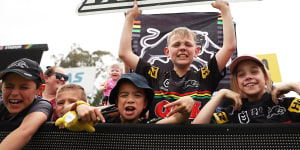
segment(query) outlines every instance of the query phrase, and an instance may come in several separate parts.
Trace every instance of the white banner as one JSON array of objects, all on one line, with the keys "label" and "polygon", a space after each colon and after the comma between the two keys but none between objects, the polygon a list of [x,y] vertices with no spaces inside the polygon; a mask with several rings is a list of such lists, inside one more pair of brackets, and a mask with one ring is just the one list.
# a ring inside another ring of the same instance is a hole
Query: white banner
[{"label": "white banner", "polygon": [[[129,9],[133,7],[133,1],[135,0],[83,0],[81,4],[78,6],[77,11],[78,15],[83,15],[96,14],[105,13],[120,12],[124,12]],[[216,0],[138,0],[138,5],[139,9],[143,10],[147,9],[164,8],[175,7],[190,6],[200,4],[205,4],[214,2]],[[230,2],[236,2],[255,1],[261,1],[259,0],[227,0]]]},{"label": "white banner", "polygon": [[64,71],[65,69],[67,75],[69,76],[68,83],[75,83],[80,85],[84,88],[87,95],[92,94],[96,77],[96,67],[82,67],[78,68],[64,68]]}]

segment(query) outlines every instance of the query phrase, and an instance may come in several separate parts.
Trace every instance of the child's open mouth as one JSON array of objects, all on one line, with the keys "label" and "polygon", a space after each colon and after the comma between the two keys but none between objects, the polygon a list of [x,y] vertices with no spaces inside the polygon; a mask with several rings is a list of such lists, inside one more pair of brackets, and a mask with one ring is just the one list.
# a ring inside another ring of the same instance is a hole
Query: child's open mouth
[{"label": "child's open mouth", "polygon": [[177,56],[180,58],[187,58],[188,56],[184,54],[181,54]]},{"label": "child's open mouth", "polygon": [[135,107],[131,106],[127,106],[125,109],[125,113],[129,115],[135,113],[133,112],[137,109]]},{"label": "child's open mouth", "polygon": [[10,100],[8,101],[11,105],[12,104],[16,105],[22,103],[22,100]]},{"label": "child's open mouth", "polygon": [[246,86],[248,87],[256,85],[254,84],[247,84]]},{"label": "child's open mouth", "polygon": [[243,86],[249,87],[252,87],[256,85],[256,83],[251,83],[253,82],[249,83],[248,83]]}]

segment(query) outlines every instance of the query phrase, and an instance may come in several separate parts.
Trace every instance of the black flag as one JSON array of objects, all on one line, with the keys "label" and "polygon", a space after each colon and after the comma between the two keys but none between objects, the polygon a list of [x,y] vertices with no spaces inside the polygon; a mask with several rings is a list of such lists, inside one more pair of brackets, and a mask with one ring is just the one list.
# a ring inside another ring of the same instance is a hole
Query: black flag
[{"label": "black flag", "polygon": [[[220,13],[214,12],[193,12],[189,13],[184,13],[162,14],[144,14],[137,17],[134,23],[132,39],[132,45],[134,53],[142,58],[146,61],[155,66],[171,69],[173,68],[172,63],[166,56],[164,53],[164,49],[167,45],[167,36],[170,31],[177,27],[187,27],[195,33],[197,37],[197,45],[201,46],[200,52],[197,58],[196,57],[191,65],[191,69],[197,70],[206,65],[208,62],[216,53],[222,46],[223,42],[223,24],[222,19]],[[224,79],[220,81],[218,89],[223,88],[230,88],[230,75],[227,69],[227,74]],[[236,51],[231,58],[228,64],[238,55]]]}]

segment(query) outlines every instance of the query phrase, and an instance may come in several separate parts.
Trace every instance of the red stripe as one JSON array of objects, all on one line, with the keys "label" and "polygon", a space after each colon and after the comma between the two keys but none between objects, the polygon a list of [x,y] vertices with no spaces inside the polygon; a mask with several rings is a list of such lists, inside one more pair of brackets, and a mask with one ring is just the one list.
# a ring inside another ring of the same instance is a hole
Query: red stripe
[{"label": "red stripe", "polygon": [[141,24],[141,21],[134,21],[134,24]]}]

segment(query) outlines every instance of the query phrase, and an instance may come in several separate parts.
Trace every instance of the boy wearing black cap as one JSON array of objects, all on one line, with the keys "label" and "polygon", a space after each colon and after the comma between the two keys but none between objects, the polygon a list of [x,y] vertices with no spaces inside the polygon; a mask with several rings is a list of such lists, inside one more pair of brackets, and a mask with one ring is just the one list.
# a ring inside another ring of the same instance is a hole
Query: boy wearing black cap
[{"label": "boy wearing black cap", "polygon": [[[135,73],[128,73],[121,76],[116,85],[112,90],[110,94],[109,100],[110,104],[116,104],[119,110],[120,117],[110,118],[106,117],[106,122],[117,123],[149,123],[149,121],[145,119],[141,119],[140,117],[144,117],[150,106],[152,102],[154,97],[154,93],[153,89],[149,86],[145,77]],[[171,103],[164,107],[167,108],[175,106],[175,108],[170,112],[168,117],[163,119],[155,119],[157,124],[178,123],[185,123],[188,119],[192,110],[194,103],[193,99],[189,101],[179,101]],[[186,108],[182,108],[176,107],[180,103],[185,103]]]},{"label": "boy wearing black cap", "polygon": [[190,99],[176,101],[165,105],[165,108],[168,109],[172,107],[174,108],[168,115],[165,119],[157,118],[150,120],[143,119],[151,104],[153,100],[154,96],[154,92],[152,88],[148,84],[147,80],[142,76],[138,74],[134,73],[126,73],[121,76],[116,85],[112,90],[110,94],[109,99],[110,104],[116,104],[118,108],[120,115],[117,117],[112,117],[104,114],[105,120],[100,112],[99,114],[99,108],[87,105],[75,104],[71,107],[73,111],[75,109],[79,117],[84,121],[93,121],[94,123],[98,121],[97,117],[104,123],[133,123],[131,124],[140,123],[151,123],[164,124],[185,123],[188,119],[192,110],[194,103],[194,101]]},{"label": "boy wearing black cap", "polygon": [[2,99],[0,99],[0,121],[5,121],[3,120],[19,123],[21,123],[19,127],[12,132],[2,141],[0,145],[0,149],[21,149],[28,143],[31,138],[39,128],[44,122],[51,119],[52,111],[52,107],[51,103],[36,96],[43,81],[43,74],[42,70],[37,62],[31,60],[26,58],[23,58],[12,63],[4,70],[0,72],[0,79],[2,79]]}]

